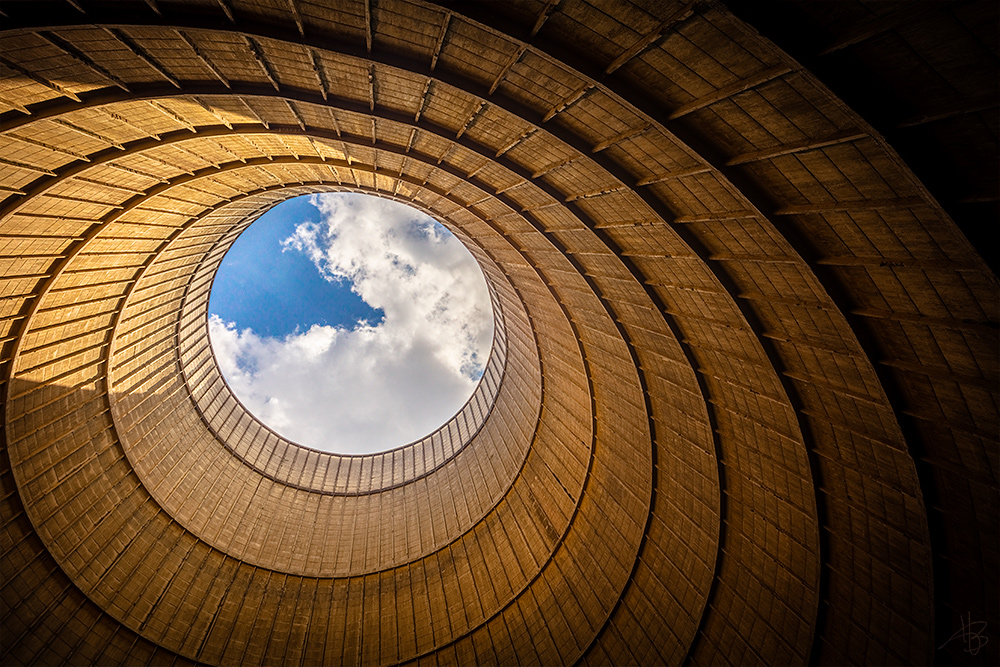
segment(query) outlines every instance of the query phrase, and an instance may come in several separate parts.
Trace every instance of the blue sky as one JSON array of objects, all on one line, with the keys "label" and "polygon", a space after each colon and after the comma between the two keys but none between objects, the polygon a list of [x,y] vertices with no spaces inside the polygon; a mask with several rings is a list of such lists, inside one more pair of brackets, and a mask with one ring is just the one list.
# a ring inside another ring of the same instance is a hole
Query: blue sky
[{"label": "blue sky", "polygon": [[228,322],[233,322],[241,329],[249,328],[260,336],[283,337],[297,330],[306,331],[314,324],[353,327],[360,319],[376,325],[383,317],[385,312],[373,308],[352,290],[350,280],[331,281],[323,278],[315,265],[305,254],[292,250],[284,250],[281,242],[293,235],[298,224],[319,221],[319,211],[310,201],[309,195],[286,200],[265,213],[241,235],[226,254],[218,270],[210,296],[209,312]]},{"label": "blue sky", "polygon": [[329,193],[291,199],[264,215],[242,234],[224,259],[214,282],[210,302],[209,333],[216,358],[229,386],[253,414],[288,439],[313,448],[349,454],[382,451],[414,441],[432,432],[459,410],[477,386],[493,338],[493,314],[483,273],[467,249],[445,227],[413,208],[384,199],[352,193]]}]

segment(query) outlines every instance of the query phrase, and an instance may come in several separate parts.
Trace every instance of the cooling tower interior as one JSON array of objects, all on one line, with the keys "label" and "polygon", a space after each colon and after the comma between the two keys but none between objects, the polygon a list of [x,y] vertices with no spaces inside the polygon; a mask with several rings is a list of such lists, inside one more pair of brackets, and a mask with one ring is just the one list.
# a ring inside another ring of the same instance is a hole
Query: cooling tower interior
[{"label": "cooling tower interior", "polygon": [[[991,1],[726,2],[718,0],[336,0],[38,0],[0,2],[0,357],[3,404],[0,665],[994,665],[999,663],[1000,289],[997,278],[1000,9]],[[208,339],[208,297],[215,271],[236,237],[274,204],[304,193],[356,191],[409,203],[444,224],[469,248],[486,276],[499,323],[486,376],[466,408],[432,435],[381,454],[345,456],[311,450],[278,436],[246,410],[223,379]]]}]

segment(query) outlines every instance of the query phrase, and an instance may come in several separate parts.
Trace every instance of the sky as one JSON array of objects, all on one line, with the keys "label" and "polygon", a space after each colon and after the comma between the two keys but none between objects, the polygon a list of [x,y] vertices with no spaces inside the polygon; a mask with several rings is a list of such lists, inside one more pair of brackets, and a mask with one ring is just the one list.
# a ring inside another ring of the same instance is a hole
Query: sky
[{"label": "sky", "polygon": [[224,258],[213,284],[209,308],[209,336],[222,373],[235,394],[256,417],[290,440],[317,449],[349,454],[383,451],[419,439],[444,423],[462,407],[477,385],[489,354],[493,333],[493,314],[483,273],[465,247],[439,223],[411,207],[380,198],[352,193],[332,193],[293,198],[266,212],[238,238]]}]

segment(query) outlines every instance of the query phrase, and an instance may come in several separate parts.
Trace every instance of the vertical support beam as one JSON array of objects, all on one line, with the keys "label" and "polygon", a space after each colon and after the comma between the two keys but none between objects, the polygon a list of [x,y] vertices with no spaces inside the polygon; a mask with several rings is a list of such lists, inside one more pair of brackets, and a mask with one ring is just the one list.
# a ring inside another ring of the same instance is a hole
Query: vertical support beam
[{"label": "vertical support beam", "polygon": [[263,156],[270,161],[273,161],[273,156],[269,152],[264,150],[254,142],[251,136],[244,134],[239,136],[239,138],[251,146],[255,150]]},{"label": "vertical support beam", "polygon": [[306,137],[314,151],[315,151],[318,157],[325,162],[327,158],[321,151],[319,147],[313,137],[306,135]]},{"label": "vertical support beam", "polygon": [[647,49],[660,39],[664,34],[689,17],[694,13],[696,4],[702,0],[693,0],[684,5],[661,22],[655,29],[639,39],[630,47],[607,66],[604,74],[610,74]]},{"label": "vertical support beam", "polygon": [[224,151],[228,153],[246,165],[246,159],[229,148],[220,142],[218,141],[211,142]]},{"label": "vertical support beam", "polygon": [[743,92],[790,73],[792,69],[788,66],[783,64],[767,68],[753,75],[721,88],[714,92],[692,101],[677,108],[669,114],[668,119],[673,120]]},{"label": "vertical support beam", "polygon": [[551,15],[558,7],[561,4],[562,0],[549,0],[548,4],[543,9],[536,21],[530,32],[530,38],[534,38]]},{"label": "vertical support beam", "polygon": [[125,150],[125,147],[120,143],[110,138],[90,130],[85,129],[59,118],[48,119],[48,121],[54,123],[83,135],[111,145],[120,150]]},{"label": "vertical support beam", "polygon": [[217,169],[221,168],[219,164],[209,159],[204,156],[184,147],[176,142],[172,147],[177,150],[207,163]]},{"label": "vertical support beam", "polygon": [[229,129],[232,130],[232,126],[231,123],[217,112],[209,105],[198,97],[192,95],[192,99],[204,109]]},{"label": "vertical support beam", "polygon": [[522,45],[511,58],[498,74],[494,80],[489,90],[489,94],[492,95],[500,84],[511,68],[520,60],[527,48],[527,45]]},{"label": "vertical support beam", "polygon": [[23,67],[19,64],[4,57],[0,56],[0,64],[41,85],[62,96],[68,97],[79,103],[81,100],[77,95],[46,79],[38,74]]},{"label": "vertical support beam", "polygon": [[481,171],[491,163],[488,159],[482,163],[482,164],[467,175],[464,180],[466,181],[470,181],[476,177]]},{"label": "vertical support beam", "polygon": [[53,145],[33,139],[26,138],[12,133],[6,133],[5,137],[21,142],[47,149],[80,160],[87,162],[91,161],[88,156]]},{"label": "vertical support beam", "polygon": [[486,107],[486,102],[481,102],[477,108],[472,114],[463,126],[457,133],[456,140],[461,138],[464,133],[471,127],[485,109]]},{"label": "vertical support beam", "polygon": [[435,48],[431,61],[431,71],[433,72],[435,68],[443,46],[450,23],[452,16],[450,13],[446,13]]},{"label": "vertical support beam", "polygon": [[304,120],[292,101],[286,99],[285,102],[289,110],[294,117],[296,122],[304,132],[306,128]]},{"label": "vertical support beam", "polygon": [[162,184],[169,184],[169,181],[163,178],[147,172],[130,167],[123,166],[112,162],[107,162],[107,166],[126,173],[139,176],[156,181]]},{"label": "vertical support beam", "polygon": [[0,103],[8,106],[20,112],[30,116],[31,112],[27,108],[20,104],[7,99],[8,98],[0,97]]},{"label": "vertical support beam", "polygon": [[181,86],[179,83],[163,66],[158,63],[148,54],[134,43],[123,33],[119,29],[104,27],[104,31],[128,49],[138,58],[174,86],[180,90]]},{"label": "vertical support beam", "polygon": [[554,162],[532,173],[531,177],[533,181],[553,171],[569,164],[580,158],[580,155],[576,155]]},{"label": "vertical support beam", "polygon": [[273,74],[269,65],[266,60],[262,51],[255,41],[247,35],[242,36],[257,64],[276,91],[280,91],[279,85]]},{"label": "vertical support beam", "polygon": [[371,0],[364,0],[366,48],[366,52],[370,54],[372,49],[373,34],[372,23]]},{"label": "vertical support beam", "polygon": [[48,169],[3,158],[0,158],[0,165],[4,165],[22,169],[54,177],[58,175],[56,173]]},{"label": "vertical support beam", "polygon": [[236,24],[232,11],[227,2],[227,0],[217,0],[217,2],[231,23]]},{"label": "vertical support beam", "polygon": [[327,86],[321,64],[315,50],[310,49],[310,53],[313,72],[319,85],[319,89],[324,100],[327,101],[328,93]]},{"label": "vertical support beam", "polygon": [[293,147],[278,133],[275,137],[282,145],[297,161],[300,157]]},{"label": "vertical support beam", "polygon": [[131,127],[142,134],[157,141],[160,141],[160,136],[136,124],[119,114],[102,107],[97,110],[103,113],[110,117],[118,123]]},{"label": "vertical support beam", "polygon": [[287,0],[290,9],[295,23],[301,36],[304,36],[304,28],[303,21],[295,0]]},{"label": "vertical support beam", "polygon": [[804,152],[842,143],[847,143],[865,138],[867,134],[855,129],[836,133],[825,137],[817,138],[785,144],[776,147],[747,152],[734,156],[725,162],[726,166],[732,166],[770,159],[781,156]]},{"label": "vertical support beam", "polygon": [[594,85],[586,84],[578,89],[562,102],[551,109],[543,118],[543,122],[547,122],[557,115],[577,102],[594,89]]},{"label": "vertical support beam", "polygon": [[428,98],[428,94],[432,85],[432,79],[428,78],[422,91],[420,104],[414,118],[414,122],[419,122],[420,116],[426,108]]},{"label": "vertical support beam", "polygon": [[447,158],[451,155],[456,146],[456,143],[450,143],[446,149],[437,160],[435,164],[439,165]]},{"label": "vertical support beam", "polygon": [[250,113],[265,129],[270,129],[270,125],[242,96],[237,95],[236,98]]},{"label": "vertical support beam", "polygon": [[190,123],[177,114],[156,101],[148,100],[148,103],[156,109],[168,117],[184,126],[193,133],[197,132],[196,128]]},{"label": "vertical support beam", "polygon": [[200,62],[224,85],[229,89],[231,86],[227,79],[221,72],[196,45],[189,37],[179,30],[175,30],[176,33],[194,53]]},{"label": "vertical support beam", "polygon": [[494,157],[498,158],[519,144],[533,134],[538,129],[533,127],[525,131],[518,137],[497,151]]},{"label": "vertical support beam", "polygon": [[51,45],[63,51],[75,60],[101,76],[126,92],[131,92],[125,83],[95,62],[69,43],[54,33],[41,31],[36,31],[34,34]]},{"label": "vertical support beam", "polygon": [[145,153],[144,156],[146,158],[164,165],[173,169],[191,176],[196,175],[191,171],[173,164],[159,157],[148,154],[150,153]]},{"label": "vertical support beam", "polygon": [[634,137],[643,133],[651,128],[650,124],[645,124],[638,127],[628,129],[610,138],[595,145],[591,150],[592,154],[602,151],[627,139]]},{"label": "vertical support beam", "polygon": [[332,107],[327,107],[328,112],[334,129],[338,137],[342,136],[341,128],[340,127],[339,122]]},{"label": "vertical support beam", "polygon": [[941,10],[941,6],[936,3],[925,3],[927,4],[906,5],[889,12],[873,18],[859,25],[819,51],[818,55],[823,56],[827,55],[872,38],[923,18],[927,15]]},{"label": "vertical support beam", "polygon": [[641,187],[677,178],[681,178],[709,172],[713,169],[708,165],[700,166],[702,165],[691,168],[673,171],[665,174],[655,175],[643,178],[636,182],[636,187]]},{"label": "vertical support beam", "polygon": [[78,175],[74,175],[70,177],[75,180],[98,186],[104,188],[108,188],[137,195],[147,195],[145,191],[118,184],[107,183]]}]

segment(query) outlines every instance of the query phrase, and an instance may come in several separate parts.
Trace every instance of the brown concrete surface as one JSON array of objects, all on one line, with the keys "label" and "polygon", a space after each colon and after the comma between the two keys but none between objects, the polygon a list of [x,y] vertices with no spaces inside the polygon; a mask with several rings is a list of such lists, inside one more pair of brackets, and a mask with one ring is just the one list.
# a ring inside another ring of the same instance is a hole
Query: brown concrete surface
[{"label": "brown concrete surface", "polygon": [[[416,0],[39,0],[0,3],[0,355],[4,416],[0,467],[1,665],[640,664],[996,664],[1000,661],[998,449],[998,283],[993,269],[998,212],[998,10],[993,2],[750,2],[626,0],[517,0],[475,3]],[[207,341],[207,299],[215,269],[236,235],[270,206],[297,194],[345,190],[372,193],[417,205],[456,232],[485,269],[499,318],[488,377],[464,410],[435,434],[385,454],[355,457],[322,454],[285,441],[249,416],[222,380]]]}]

